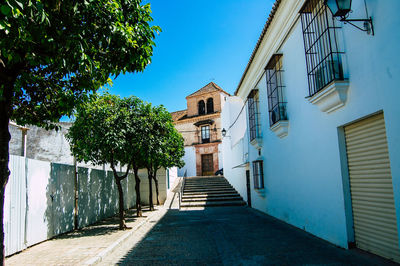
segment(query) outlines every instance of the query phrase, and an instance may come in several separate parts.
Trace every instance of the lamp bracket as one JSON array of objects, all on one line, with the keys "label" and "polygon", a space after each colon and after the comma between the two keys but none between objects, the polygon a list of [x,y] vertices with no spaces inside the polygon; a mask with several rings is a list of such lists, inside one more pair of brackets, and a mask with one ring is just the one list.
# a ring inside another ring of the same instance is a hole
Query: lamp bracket
[{"label": "lamp bracket", "polygon": [[[371,34],[372,36],[374,35],[374,31],[372,19],[371,17],[368,19],[348,19],[345,17],[343,17],[339,20],[345,23],[347,23],[353,26],[362,31],[367,32],[367,34]],[[353,22],[364,22],[363,27],[363,28],[360,27],[352,23]]]}]

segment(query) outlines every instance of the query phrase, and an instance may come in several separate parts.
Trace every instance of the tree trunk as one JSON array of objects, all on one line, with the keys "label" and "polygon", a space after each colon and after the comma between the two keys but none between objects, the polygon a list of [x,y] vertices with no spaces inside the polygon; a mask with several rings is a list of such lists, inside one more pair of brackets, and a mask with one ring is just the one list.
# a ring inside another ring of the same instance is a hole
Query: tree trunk
[{"label": "tree trunk", "polygon": [[141,206],[140,187],[140,179],[138,175],[138,168],[134,166],[135,185],[136,199],[136,205],[137,215],[138,217],[142,217],[142,210]]},{"label": "tree trunk", "polygon": [[0,228],[0,242],[1,262],[3,266],[4,264],[5,251],[4,244],[4,228],[3,224],[4,212],[4,203],[5,191],[6,185],[8,181],[10,173],[8,166],[9,162],[9,142],[11,138],[9,131],[8,126],[11,110],[10,106],[11,98],[12,86],[4,90],[3,95],[0,99],[0,220]]},{"label": "tree trunk", "polygon": [[114,175],[116,184],[118,189],[119,195],[119,228],[120,230],[124,230],[127,228],[124,217],[124,204],[123,191],[121,183],[121,179],[118,176]]},{"label": "tree trunk", "polygon": [[149,187],[149,209],[150,211],[154,211],[153,199],[152,186],[152,180],[153,178],[152,171],[148,169],[148,173]]},{"label": "tree trunk", "polygon": [[157,205],[160,205],[159,198],[159,191],[158,182],[157,175],[157,171],[156,169],[153,175],[154,183],[155,181],[156,195]]}]

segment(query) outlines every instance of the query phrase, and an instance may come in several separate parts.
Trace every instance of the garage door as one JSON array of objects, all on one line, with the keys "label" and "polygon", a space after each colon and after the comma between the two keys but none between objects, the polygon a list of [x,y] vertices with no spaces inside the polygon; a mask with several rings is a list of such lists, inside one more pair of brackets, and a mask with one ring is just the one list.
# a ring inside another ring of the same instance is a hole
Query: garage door
[{"label": "garage door", "polygon": [[345,131],[347,154],[349,170],[353,215],[355,239],[357,247],[396,261],[400,263],[400,254],[393,191],[392,181],[385,126],[383,115],[382,113],[355,123],[345,127]]}]

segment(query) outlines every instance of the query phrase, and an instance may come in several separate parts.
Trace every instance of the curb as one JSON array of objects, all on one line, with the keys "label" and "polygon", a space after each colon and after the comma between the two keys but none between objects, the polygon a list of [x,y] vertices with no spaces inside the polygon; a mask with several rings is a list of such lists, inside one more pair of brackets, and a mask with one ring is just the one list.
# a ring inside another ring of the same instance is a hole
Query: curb
[{"label": "curb", "polygon": [[142,226],[155,216],[164,210],[164,207],[161,207],[161,208],[151,214],[145,219],[138,224],[134,226],[125,234],[118,239],[116,241],[100,252],[92,258],[84,262],[83,265],[93,265],[100,262],[109,254],[113,251],[129,237],[131,236]]}]

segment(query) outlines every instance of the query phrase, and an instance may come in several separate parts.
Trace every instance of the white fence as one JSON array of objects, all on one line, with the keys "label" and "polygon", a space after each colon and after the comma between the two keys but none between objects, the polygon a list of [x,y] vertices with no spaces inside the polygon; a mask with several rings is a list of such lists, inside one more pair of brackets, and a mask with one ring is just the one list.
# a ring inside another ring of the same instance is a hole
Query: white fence
[{"label": "white fence", "polygon": [[[10,255],[59,234],[74,230],[74,219],[77,219],[78,229],[118,213],[118,194],[113,175],[111,171],[102,170],[80,167],[75,172],[75,166],[41,161],[11,155],[9,165],[11,172],[10,178],[6,187],[4,215],[5,247],[6,256]],[[136,196],[134,187],[136,182],[131,174],[123,181],[125,208],[134,207]],[[159,170],[157,175],[159,182],[160,204],[166,200],[168,172],[164,170]],[[141,179],[141,198],[142,204],[147,205],[149,192],[147,174],[146,170],[140,170],[139,175]],[[75,210],[75,194],[77,198],[77,210]],[[172,182],[175,177],[168,179]],[[176,170],[170,172],[175,175]],[[153,188],[155,201],[155,188]]]}]

